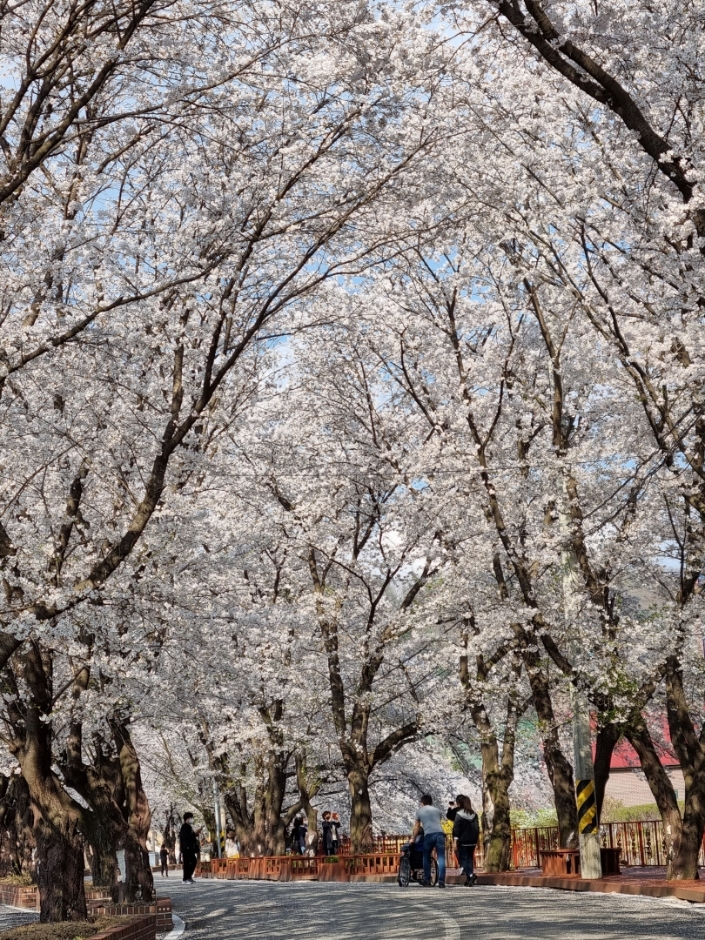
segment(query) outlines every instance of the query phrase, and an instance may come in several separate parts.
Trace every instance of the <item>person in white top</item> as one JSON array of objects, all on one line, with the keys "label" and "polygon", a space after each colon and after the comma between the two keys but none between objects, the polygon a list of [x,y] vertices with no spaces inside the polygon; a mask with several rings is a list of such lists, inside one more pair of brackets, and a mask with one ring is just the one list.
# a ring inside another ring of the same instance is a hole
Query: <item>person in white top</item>
[{"label": "person in white top", "polygon": [[442,815],[440,810],[433,806],[433,801],[431,796],[427,794],[422,796],[416,815],[412,839],[414,841],[421,828],[423,828],[424,835],[423,848],[423,858],[424,878],[422,884],[426,887],[430,887],[431,869],[431,856],[435,847],[438,866],[438,888],[445,888],[445,834],[442,827]]}]

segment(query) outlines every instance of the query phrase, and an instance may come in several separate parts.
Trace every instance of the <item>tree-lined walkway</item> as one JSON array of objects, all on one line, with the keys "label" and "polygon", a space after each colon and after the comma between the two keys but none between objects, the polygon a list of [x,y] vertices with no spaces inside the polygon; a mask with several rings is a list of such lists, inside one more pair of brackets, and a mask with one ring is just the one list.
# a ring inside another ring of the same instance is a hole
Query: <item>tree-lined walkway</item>
[{"label": "tree-lined walkway", "polygon": [[536,889],[492,888],[400,889],[393,885],[294,883],[288,884],[207,881],[190,886],[168,884],[175,910],[186,923],[185,940],[232,940],[244,936],[251,940],[323,940],[332,936],[339,940],[394,940],[460,940],[461,936],[481,940],[679,940],[703,935],[705,928],[705,908],[681,902],[617,896],[584,895]]}]

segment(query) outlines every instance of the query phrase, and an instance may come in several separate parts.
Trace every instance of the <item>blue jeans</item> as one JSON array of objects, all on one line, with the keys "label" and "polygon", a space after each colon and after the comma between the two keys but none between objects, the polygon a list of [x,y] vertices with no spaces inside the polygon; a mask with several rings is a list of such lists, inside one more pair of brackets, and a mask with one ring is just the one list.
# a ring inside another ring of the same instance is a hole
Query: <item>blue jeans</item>
[{"label": "blue jeans", "polygon": [[466,845],[458,844],[458,856],[460,865],[464,872],[468,880],[472,878],[474,871],[474,855],[476,847],[475,845]]},{"label": "blue jeans", "polygon": [[433,849],[436,848],[439,878],[439,883],[445,883],[445,834],[442,832],[436,832],[424,836],[423,849],[423,858],[424,882],[430,883],[431,873],[431,854]]}]

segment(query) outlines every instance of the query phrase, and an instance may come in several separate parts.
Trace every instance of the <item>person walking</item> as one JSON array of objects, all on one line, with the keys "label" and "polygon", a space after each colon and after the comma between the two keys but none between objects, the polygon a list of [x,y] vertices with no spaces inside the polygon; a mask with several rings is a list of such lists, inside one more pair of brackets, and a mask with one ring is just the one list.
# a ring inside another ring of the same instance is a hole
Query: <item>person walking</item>
[{"label": "person walking", "polygon": [[455,851],[466,877],[465,886],[473,886],[477,881],[477,877],[474,873],[474,855],[479,836],[479,821],[477,815],[472,808],[471,800],[466,796],[458,794],[456,801],[458,808],[454,821],[453,832]]},{"label": "person walking", "polygon": [[296,854],[305,854],[306,839],[306,827],[304,823],[303,817],[297,817],[294,822],[292,833],[292,848],[295,850]]},{"label": "person walking", "polygon": [[193,829],[193,813],[188,812],[183,815],[183,824],[180,829],[179,836],[180,848],[183,864],[183,883],[194,884],[193,876],[200,854],[200,845],[197,832]]},{"label": "person walking", "polygon": [[424,832],[423,849],[423,869],[424,873],[422,885],[426,887],[430,887],[431,871],[431,855],[435,848],[438,866],[438,888],[445,888],[445,834],[442,827],[442,815],[440,810],[433,806],[433,801],[430,795],[426,794],[421,797],[420,805],[416,813],[414,829],[412,835],[412,843],[422,827]]},{"label": "person walking", "polygon": [[331,855],[336,856],[338,855],[339,845],[339,832],[341,824],[340,822],[338,812],[333,812],[330,820],[331,832]]},{"label": "person walking", "polygon": [[161,876],[164,877],[169,877],[168,864],[168,851],[165,845],[162,845],[160,850]]},{"label": "person walking", "polygon": [[323,853],[325,856],[329,856],[333,854],[331,848],[332,842],[331,811],[324,811],[322,815],[322,821],[321,825],[322,833],[322,839]]}]

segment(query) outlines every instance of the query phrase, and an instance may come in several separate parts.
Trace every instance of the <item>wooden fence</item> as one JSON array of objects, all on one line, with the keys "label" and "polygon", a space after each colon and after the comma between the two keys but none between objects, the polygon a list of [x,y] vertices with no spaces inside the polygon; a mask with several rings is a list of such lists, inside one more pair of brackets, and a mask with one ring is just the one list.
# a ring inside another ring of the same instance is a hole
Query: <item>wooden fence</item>
[{"label": "wooden fence", "polygon": [[[601,844],[606,848],[620,848],[622,865],[645,867],[667,865],[667,857],[662,820],[605,823],[600,826]],[[516,870],[540,867],[540,852],[559,848],[559,827],[512,828],[511,839],[511,867]],[[408,836],[385,835],[374,839],[368,850],[375,853],[398,854],[403,843],[408,842]],[[475,857],[475,866],[480,870],[483,866],[483,845],[481,836]],[[446,857],[452,860],[452,840],[448,836]],[[705,849],[701,848],[699,863],[705,867]],[[349,854],[349,841],[344,841],[341,854]]]},{"label": "wooden fence", "polygon": [[330,858],[319,856],[296,856],[248,857],[205,860],[199,864],[199,875],[203,877],[232,880],[266,880],[283,881],[300,880],[339,881],[396,876],[400,855],[389,853],[373,853],[360,855],[343,855]]},{"label": "wooden fence", "polygon": [[[601,845],[606,848],[620,848],[621,865],[642,867],[665,866],[668,860],[662,820],[604,823],[600,825]],[[559,832],[557,827],[542,827],[540,828],[518,829],[512,830],[512,868],[517,869],[539,867],[539,855],[541,851],[559,848]],[[702,845],[698,862],[701,866],[705,865],[705,851]]]},{"label": "wooden fence", "polygon": [[[668,862],[662,820],[607,823],[600,825],[602,847],[621,849],[621,865],[642,867],[665,866]],[[326,861],[321,857],[291,856],[265,858],[213,859],[212,874],[216,877],[239,878],[261,878],[279,880],[282,861],[287,862],[289,877],[300,879],[317,879],[320,874],[319,864],[335,864]],[[370,859],[390,858],[395,862],[375,862],[369,873],[387,874],[396,872],[396,864],[402,845],[409,841],[409,835],[386,835],[376,837],[366,846],[364,854],[356,855],[351,854],[349,838],[341,841],[339,858],[347,863],[339,870],[361,876],[371,864]],[[515,870],[540,868],[540,853],[559,847],[559,831],[557,827],[512,828],[511,839],[511,867]],[[453,868],[455,864],[452,840],[448,835],[446,842],[446,855],[448,867]],[[475,856],[475,867],[480,871],[483,867],[483,847],[481,837]],[[701,848],[699,864],[705,867],[705,850]]]}]

